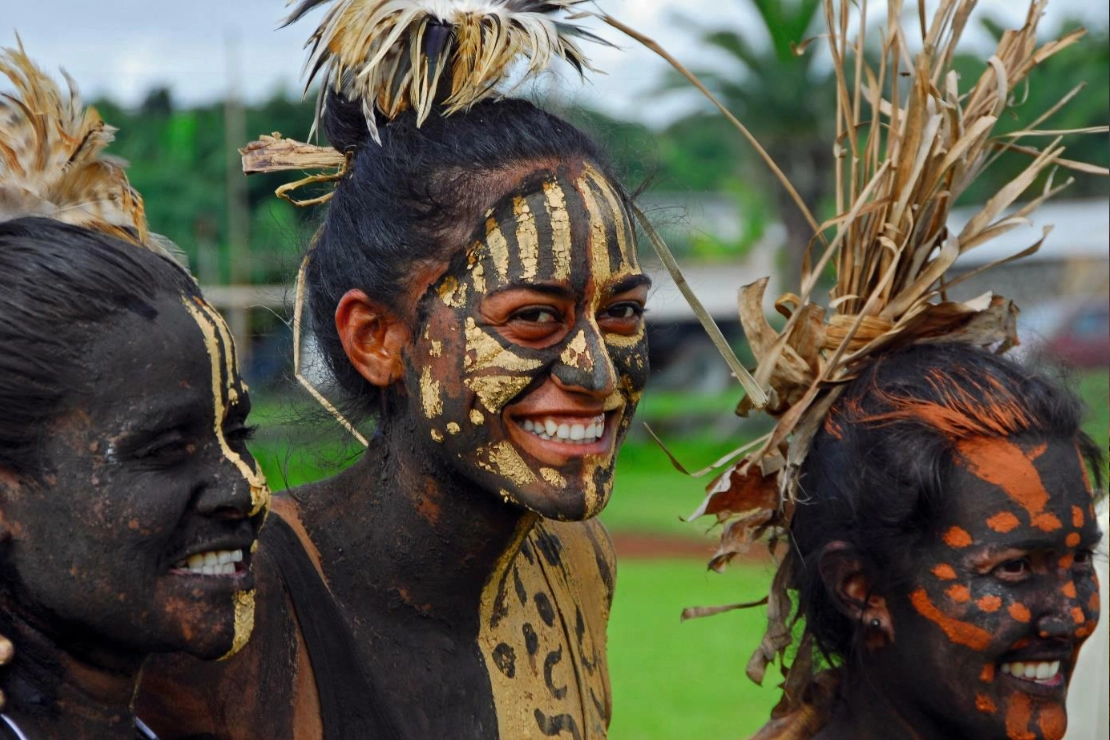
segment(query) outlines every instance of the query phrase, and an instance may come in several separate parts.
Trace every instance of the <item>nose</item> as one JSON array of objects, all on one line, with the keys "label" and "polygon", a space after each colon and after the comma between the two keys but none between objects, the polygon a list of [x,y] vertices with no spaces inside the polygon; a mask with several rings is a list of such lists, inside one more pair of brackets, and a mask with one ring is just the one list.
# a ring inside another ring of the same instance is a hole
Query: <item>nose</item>
[{"label": "nose", "polygon": [[1092,606],[1092,602],[1097,605],[1098,586],[1096,581],[1094,585],[1094,597],[1085,604],[1083,597],[1090,589],[1090,584],[1082,584],[1079,590],[1074,580],[1068,578],[1063,580],[1057,596],[1036,621],[1037,634],[1042,638],[1082,638],[1092,633],[1097,625],[1099,618],[1098,610]]},{"label": "nose", "polygon": [[214,451],[215,457],[212,474],[208,477],[197,501],[197,512],[205,516],[220,519],[244,519],[269,506],[270,494],[263,475],[253,460],[239,455],[225,445],[220,445]]},{"label": "nose", "polygon": [[584,392],[601,397],[607,397],[616,390],[617,374],[607,350],[596,327],[580,328],[566,344],[552,370],[552,375],[558,385],[566,390]]}]

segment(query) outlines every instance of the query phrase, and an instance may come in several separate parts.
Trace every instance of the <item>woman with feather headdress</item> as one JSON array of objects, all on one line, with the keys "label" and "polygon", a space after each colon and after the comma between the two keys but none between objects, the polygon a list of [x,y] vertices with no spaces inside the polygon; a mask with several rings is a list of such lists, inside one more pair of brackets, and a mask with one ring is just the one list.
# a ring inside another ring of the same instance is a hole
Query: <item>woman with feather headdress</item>
[{"label": "woman with feather headdress", "polygon": [[[499,98],[496,92],[512,61],[523,56],[530,74],[561,58],[580,72],[589,67],[574,39],[595,40],[568,17],[581,0],[306,0],[296,5],[290,23],[320,5],[328,11],[310,41],[309,75],[323,78],[317,121],[330,149],[269,136],[243,150],[248,172],[334,166],[338,174],[307,178],[336,180],[326,218],[301,267],[296,326],[304,310],[335,383],[328,393],[309,387],[368,449],[353,467],[333,479],[294,490],[277,504],[258,554],[259,616],[251,646],[234,659],[213,667],[183,658],[149,666],[139,704],[144,718],[167,737],[198,735],[234,738],[603,738],[611,715],[605,644],[615,568],[610,540],[595,518],[610,496],[614,461],[647,377],[642,313],[649,282],[638,266],[629,200],[597,146],[573,126],[525,101]],[[373,416],[375,433],[367,440],[356,428],[356,416]]]},{"label": "woman with feather headdress", "polygon": [[268,507],[269,490],[245,446],[249,400],[226,325],[204,300],[193,278],[173,260],[167,242],[148,231],[141,198],[129,185],[122,163],[103,153],[115,133],[92,108],[84,108],[71,80],[67,95],[19,49],[0,49],[0,72],[16,89],[0,96],[0,413],[0,631],[10,642],[0,641],[0,739],[128,740],[156,737],[134,714],[132,703],[144,661],[153,652],[182,651],[205,661],[232,656],[250,636],[254,610],[250,554]]}]

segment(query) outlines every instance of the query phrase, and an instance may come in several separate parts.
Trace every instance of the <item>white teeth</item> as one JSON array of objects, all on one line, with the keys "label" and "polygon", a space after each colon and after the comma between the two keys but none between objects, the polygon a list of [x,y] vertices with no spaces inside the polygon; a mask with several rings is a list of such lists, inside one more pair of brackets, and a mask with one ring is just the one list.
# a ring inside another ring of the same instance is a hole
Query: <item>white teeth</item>
[{"label": "white teeth", "polygon": [[1026,680],[1041,682],[1048,682],[1056,679],[1060,669],[1060,661],[1039,661],[1037,662],[1015,662],[1002,664],[1000,668],[1002,673]]},{"label": "white teeth", "polygon": [[603,436],[605,429],[605,414],[599,414],[586,424],[578,423],[558,422],[553,419],[535,420],[527,419],[520,422],[521,428],[546,440],[554,439],[567,444],[592,444]]},{"label": "white teeth", "polygon": [[244,557],[242,549],[229,551],[225,550],[219,551],[211,551],[194,554],[176,563],[174,569],[187,571],[194,574],[207,575],[234,575],[236,571],[236,563],[242,562]]}]

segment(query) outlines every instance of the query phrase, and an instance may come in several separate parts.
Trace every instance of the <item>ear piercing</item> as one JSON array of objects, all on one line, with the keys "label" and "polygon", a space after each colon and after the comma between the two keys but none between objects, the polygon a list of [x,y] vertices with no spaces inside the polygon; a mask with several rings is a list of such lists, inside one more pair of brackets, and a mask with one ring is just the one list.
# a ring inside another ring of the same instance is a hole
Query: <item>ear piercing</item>
[{"label": "ear piercing", "polygon": [[877,630],[881,628],[881,621],[878,617],[870,619],[870,627]]}]

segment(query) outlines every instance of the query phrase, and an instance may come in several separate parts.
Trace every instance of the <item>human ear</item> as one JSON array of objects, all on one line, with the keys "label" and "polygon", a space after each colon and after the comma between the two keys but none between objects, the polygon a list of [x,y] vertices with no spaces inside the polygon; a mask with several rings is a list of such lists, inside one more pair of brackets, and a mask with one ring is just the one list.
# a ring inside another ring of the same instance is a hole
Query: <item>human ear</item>
[{"label": "human ear", "polygon": [[841,541],[834,541],[824,547],[819,558],[818,568],[821,578],[835,608],[861,629],[864,643],[868,649],[876,649],[894,642],[894,630],[889,610],[884,597],[875,591],[873,582],[865,568],[864,559],[851,544]]},{"label": "human ear", "polygon": [[341,298],[335,311],[335,323],[339,337],[348,358],[357,371],[373,385],[381,387],[389,386],[403,374],[403,349],[408,345],[411,335],[407,325],[384,305],[373,300],[362,291],[351,289]]}]

